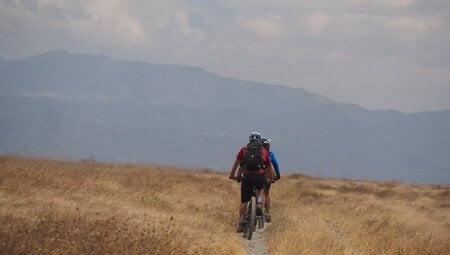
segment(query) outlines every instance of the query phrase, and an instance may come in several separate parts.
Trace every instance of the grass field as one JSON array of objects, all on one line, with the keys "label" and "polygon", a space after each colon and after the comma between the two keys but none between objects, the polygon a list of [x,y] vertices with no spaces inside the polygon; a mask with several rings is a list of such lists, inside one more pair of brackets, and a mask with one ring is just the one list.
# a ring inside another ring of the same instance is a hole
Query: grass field
[{"label": "grass field", "polygon": [[[165,166],[103,164],[90,161],[79,162],[4,156],[0,158],[0,254],[247,254],[243,239],[234,232],[239,201],[239,185],[227,179],[227,174],[208,170],[183,169]],[[315,178],[301,175],[289,175],[273,185],[272,192],[273,206],[272,212],[273,222],[266,230],[265,241],[270,254],[450,254],[450,187],[446,185],[415,185],[396,182],[377,182]]]},{"label": "grass field", "polygon": [[273,213],[277,215],[278,224],[273,224],[268,234],[268,239],[271,254],[416,254],[450,254],[450,187],[441,185],[411,185],[399,183],[394,181],[384,182],[375,182],[310,178],[305,176],[297,175],[291,175],[287,181],[277,186],[274,196],[278,204],[274,206]]}]

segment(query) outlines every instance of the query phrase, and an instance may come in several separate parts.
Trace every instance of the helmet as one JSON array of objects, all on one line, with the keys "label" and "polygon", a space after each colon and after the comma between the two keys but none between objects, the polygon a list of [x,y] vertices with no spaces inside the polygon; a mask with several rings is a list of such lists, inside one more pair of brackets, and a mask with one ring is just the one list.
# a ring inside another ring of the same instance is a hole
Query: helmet
[{"label": "helmet", "polygon": [[266,137],[262,137],[262,143],[265,144],[270,144],[271,143],[271,139]]},{"label": "helmet", "polygon": [[261,141],[261,134],[258,132],[252,132],[250,136],[249,135],[249,140],[250,142],[257,141]]}]

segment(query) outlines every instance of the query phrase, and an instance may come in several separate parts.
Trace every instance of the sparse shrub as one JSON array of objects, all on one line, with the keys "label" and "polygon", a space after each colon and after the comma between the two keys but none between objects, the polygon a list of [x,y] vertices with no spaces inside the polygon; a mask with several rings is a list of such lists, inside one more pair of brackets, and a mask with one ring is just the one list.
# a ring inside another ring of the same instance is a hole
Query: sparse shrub
[{"label": "sparse shrub", "polygon": [[410,201],[416,200],[420,195],[417,191],[411,190],[406,190],[408,191],[397,192],[396,196],[400,199],[402,199]]},{"label": "sparse shrub", "polygon": [[365,220],[363,224],[367,227],[369,228],[373,226],[378,221],[377,217],[373,216],[369,217]]},{"label": "sparse shrub", "polygon": [[317,183],[316,186],[317,188],[325,190],[335,190],[336,188],[330,185],[321,183]]},{"label": "sparse shrub", "polygon": [[363,185],[351,184],[349,185],[342,185],[337,188],[337,192],[338,191],[342,193],[357,193],[368,194],[372,193],[372,190],[368,187]]},{"label": "sparse shrub", "polygon": [[450,208],[450,202],[441,202],[443,203],[439,203],[439,207],[444,208]]},{"label": "sparse shrub", "polygon": [[378,183],[379,188],[380,187],[387,188],[394,188],[400,185],[401,183],[399,181],[395,180],[391,180],[387,181]]},{"label": "sparse shrub", "polygon": [[313,179],[313,177],[306,175],[298,173],[294,173],[296,174],[291,174],[287,176],[287,178],[292,179]]},{"label": "sparse shrub", "polygon": [[394,195],[394,193],[392,189],[390,188],[386,189],[382,189],[375,192],[375,194],[377,197],[385,199]]},{"label": "sparse shrub", "polygon": [[450,188],[445,188],[443,191],[439,192],[438,197],[445,199],[450,199]]},{"label": "sparse shrub", "polygon": [[318,202],[325,198],[326,196],[320,193],[316,192],[312,190],[301,190],[298,195],[299,200],[301,200],[303,204],[304,202],[309,203]]}]

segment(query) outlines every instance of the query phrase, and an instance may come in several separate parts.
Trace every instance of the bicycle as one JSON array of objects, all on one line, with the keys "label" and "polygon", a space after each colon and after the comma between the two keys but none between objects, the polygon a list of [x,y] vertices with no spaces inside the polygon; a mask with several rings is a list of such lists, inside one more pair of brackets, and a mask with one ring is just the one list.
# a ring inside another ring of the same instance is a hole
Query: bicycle
[{"label": "bicycle", "polygon": [[247,240],[251,240],[254,232],[256,231],[256,227],[257,225],[259,230],[260,229],[264,228],[264,221],[265,223],[264,214],[262,211],[260,216],[256,216],[257,200],[257,190],[256,185],[257,184],[253,183],[251,199],[247,202],[245,217],[245,222],[246,222],[243,233],[243,237],[249,239]]}]

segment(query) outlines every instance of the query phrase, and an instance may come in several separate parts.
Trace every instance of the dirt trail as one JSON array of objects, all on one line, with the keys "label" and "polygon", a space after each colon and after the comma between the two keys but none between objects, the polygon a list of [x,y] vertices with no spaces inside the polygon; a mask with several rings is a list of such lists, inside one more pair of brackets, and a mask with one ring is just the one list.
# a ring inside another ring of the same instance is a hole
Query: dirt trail
[{"label": "dirt trail", "polygon": [[247,249],[250,255],[267,255],[269,254],[266,247],[264,239],[264,231],[270,224],[265,223],[264,229],[256,229],[256,233],[253,233],[252,240],[244,239],[245,241],[244,242]]}]

